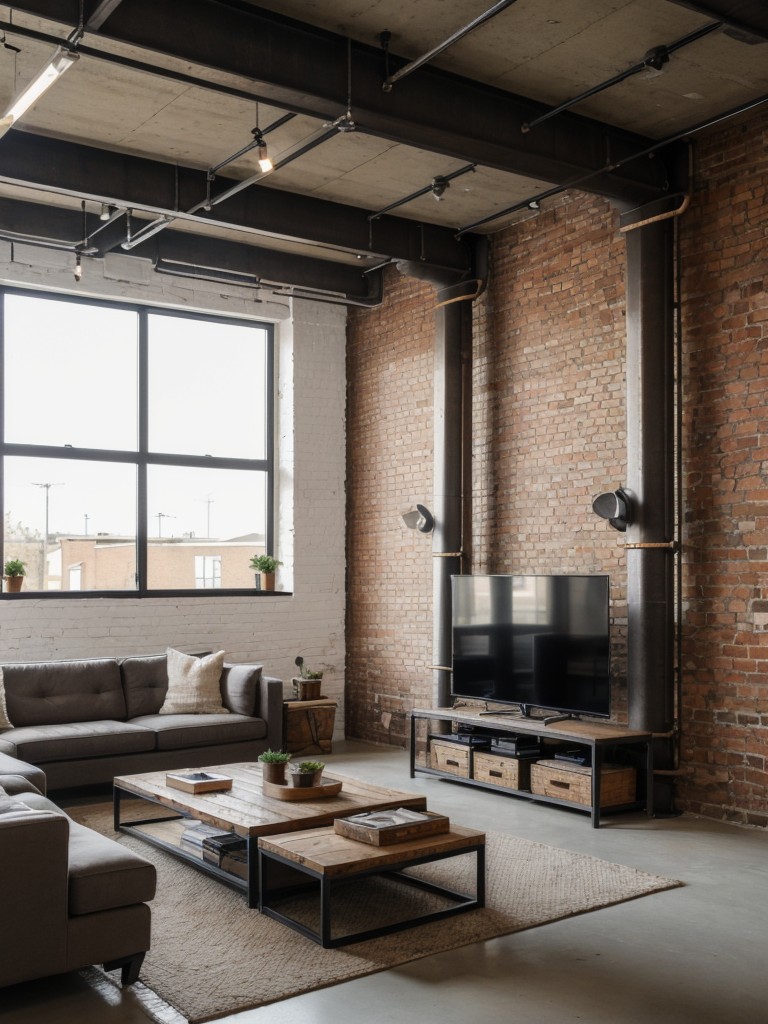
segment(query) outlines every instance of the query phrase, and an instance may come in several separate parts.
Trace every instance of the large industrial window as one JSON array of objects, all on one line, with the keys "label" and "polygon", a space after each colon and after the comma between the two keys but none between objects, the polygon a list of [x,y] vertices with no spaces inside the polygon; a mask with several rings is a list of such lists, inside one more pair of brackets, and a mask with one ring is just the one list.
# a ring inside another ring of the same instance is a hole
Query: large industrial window
[{"label": "large industrial window", "polygon": [[15,559],[25,563],[22,593],[150,593],[211,590],[221,593],[253,588],[252,556],[273,551],[273,345],[270,325],[13,290],[1,291],[2,453],[3,564]]}]

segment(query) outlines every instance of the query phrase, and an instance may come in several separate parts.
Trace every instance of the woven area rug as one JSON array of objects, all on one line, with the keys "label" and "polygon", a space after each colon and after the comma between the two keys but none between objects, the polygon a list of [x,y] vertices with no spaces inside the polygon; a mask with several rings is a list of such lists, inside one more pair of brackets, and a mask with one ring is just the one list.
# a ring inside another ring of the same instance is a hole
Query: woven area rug
[{"label": "woven area rug", "polygon": [[[329,951],[283,925],[247,908],[243,896],[135,837],[121,835],[117,840],[156,863],[158,871],[158,893],[152,904],[153,942],[141,972],[142,982],[194,1024],[370,974],[429,955],[576,915],[677,886],[680,882],[602,860],[490,831],[487,835],[487,907],[397,933]],[[352,883],[339,902],[339,916],[348,931],[380,922],[400,899],[407,901],[399,909],[406,914],[412,910],[411,901],[433,899],[414,887],[396,886],[382,878]],[[473,892],[474,857],[463,856],[413,870],[420,875],[466,892]],[[67,812],[84,824],[114,838],[111,803],[71,808]]]}]

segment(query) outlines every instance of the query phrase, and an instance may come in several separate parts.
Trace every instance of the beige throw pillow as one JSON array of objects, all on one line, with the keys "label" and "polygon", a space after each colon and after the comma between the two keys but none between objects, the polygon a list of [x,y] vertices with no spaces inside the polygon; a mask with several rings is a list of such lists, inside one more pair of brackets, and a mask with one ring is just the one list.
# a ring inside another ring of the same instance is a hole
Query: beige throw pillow
[{"label": "beige throw pillow", "polygon": [[221,651],[199,658],[168,648],[167,659],[169,685],[165,700],[159,712],[161,714],[200,714],[229,713],[222,703],[220,684],[225,652]]},{"label": "beige throw pillow", "polygon": [[14,728],[8,717],[2,670],[0,666],[0,729]]}]

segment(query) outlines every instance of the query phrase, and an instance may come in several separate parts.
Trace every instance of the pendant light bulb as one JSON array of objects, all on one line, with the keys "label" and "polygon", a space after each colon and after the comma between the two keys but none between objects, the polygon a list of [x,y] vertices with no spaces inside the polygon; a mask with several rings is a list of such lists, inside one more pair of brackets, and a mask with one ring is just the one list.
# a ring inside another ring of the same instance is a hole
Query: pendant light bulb
[{"label": "pendant light bulb", "polygon": [[266,143],[262,141],[258,146],[258,162],[259,168],[262,173],[267,173],[273,170],[274,166],[269,156]]},{"label": "pendant light bulb", "polygon": [[74,278],[76,282],[80,282],[82,278],[83,274],[82,259],[80,254],[78,253],[76,257],[76,261],[74,271]]}]

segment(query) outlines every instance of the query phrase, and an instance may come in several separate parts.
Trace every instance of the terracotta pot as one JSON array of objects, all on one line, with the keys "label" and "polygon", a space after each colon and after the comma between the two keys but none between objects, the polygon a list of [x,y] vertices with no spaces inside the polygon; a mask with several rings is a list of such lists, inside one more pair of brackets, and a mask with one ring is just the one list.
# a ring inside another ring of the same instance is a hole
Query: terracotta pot
[{"label": "terracotta pot", "polygon": [[286,774],[287,762],[261,762],[262,766],[263,781],[275,784],[286,785]]},{"label": "terracotta pot", "polygon": [[21,591],[23,584],[24,576],[4,576],[6,592],[15,593]]},{"label": "terracotta pot", "polygon": [[272,592],[275,590],[275,573],[261,573],[261,590]]}]

